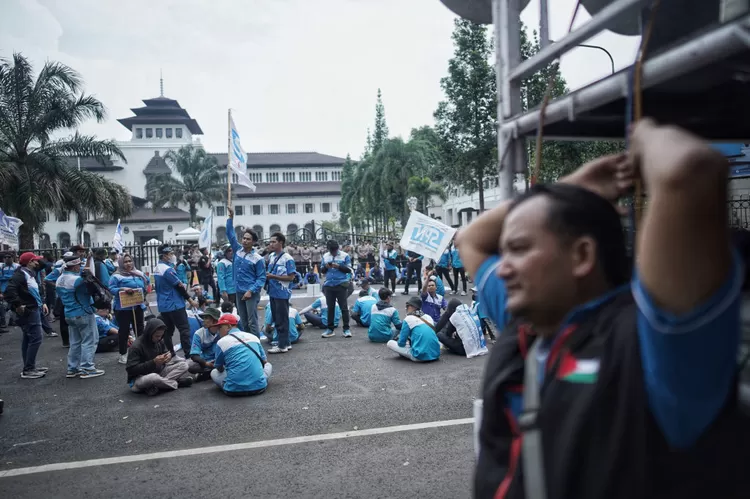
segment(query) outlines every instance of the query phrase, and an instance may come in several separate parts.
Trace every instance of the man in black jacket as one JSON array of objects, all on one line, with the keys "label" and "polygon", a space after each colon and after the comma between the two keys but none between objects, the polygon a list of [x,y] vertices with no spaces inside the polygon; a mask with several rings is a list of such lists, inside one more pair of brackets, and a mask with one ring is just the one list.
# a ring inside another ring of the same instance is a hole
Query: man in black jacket
[{"label": "man in black jacket", "polygon": [[[513,318],[492,349],[483,384],[483,404],[474,497],[501,499],[593,499],[747,497],[750,477],[747,471],[750,449],[750,424],[740,412],[737,397],[737,372],[742,264],[730,244],[727,215],[727,161],[710,145],[682,130],[643,120],[633,130],[628,154],[599,158],[552,185],[537,185],[519,197],[480,216],[456,237],[463,261],[476,280],[482,305],[496,324],[504,324],[506,310]],[[639,227],[633,280],[616,202],[629,191],[639,173],[649,198]]]},{"label": "man in black jacket", "polygon": [[128,351],[126,370],[131,390],[137,393],[145,393],[151,396],[159,394],[161,390],[170,391],[178,388],[191,386],[193,380],[188,373],[188,365],[186,361],[173,356],[163,340],[166,326],[162,319],[155,318],[148,321],[145,327],[144,334],[137,338]]},{"label": "man in black jacket", "polygon": [[27,251],[20,256],[19,263],[21,267],[17,269],[9,281],[5,293],[5,298],[17,315],[19,324],[23,330],[22,355],[24,364],[21,378],[28,379],[37,379],[45,376],[48,368],[36,366],[36,357],[42,342],[42,314],[46,315],[48,311],[47,305],[43,303],[36,275],[43,258]]}]

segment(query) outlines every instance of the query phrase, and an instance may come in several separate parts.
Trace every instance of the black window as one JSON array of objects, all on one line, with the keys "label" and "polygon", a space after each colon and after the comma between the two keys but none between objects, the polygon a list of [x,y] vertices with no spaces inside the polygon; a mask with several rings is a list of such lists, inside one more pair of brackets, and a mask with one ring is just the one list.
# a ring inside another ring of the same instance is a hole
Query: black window
[{"label": "black window", "polygon": [[182,128],[176,128],[175,131],[175,137],[178,138],[182,138],[183,134]]},{"label": "black window", "polygon": [[173,134],[172,131],[174,130],[171,128],[166,128],[165,130],[166,138],[172,138]]},{"label": "black window", "polygon": [[135,135],[137,139],[139,139],[143,138],[143,129],[141,128],[136,128],[135,131]]},{"label": "black window", "polygon": [[153,129],[151,128],[146,128],[145,130],[146,134],[146,138],[152,138],[153,136]]}]

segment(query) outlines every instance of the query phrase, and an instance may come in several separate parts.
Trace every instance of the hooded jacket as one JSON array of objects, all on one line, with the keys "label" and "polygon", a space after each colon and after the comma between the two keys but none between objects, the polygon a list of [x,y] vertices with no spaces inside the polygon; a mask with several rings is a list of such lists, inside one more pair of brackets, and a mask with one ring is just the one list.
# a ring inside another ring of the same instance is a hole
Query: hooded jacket
[{"label": "hooded jacket", "polygon": [[152,373],[159,373],[163,367],[156,364],[154,360],[156,356],[166,353],[168,350],[163,339],[155,343],[153,340],[153,335],[159,328],[166,328],[165,323],[159,319],[153,319],[147,322],[144,332],[141,336],[137,338],[128,351],[126,370],[128,377],[128,383],[133,382],[137,377]]}]

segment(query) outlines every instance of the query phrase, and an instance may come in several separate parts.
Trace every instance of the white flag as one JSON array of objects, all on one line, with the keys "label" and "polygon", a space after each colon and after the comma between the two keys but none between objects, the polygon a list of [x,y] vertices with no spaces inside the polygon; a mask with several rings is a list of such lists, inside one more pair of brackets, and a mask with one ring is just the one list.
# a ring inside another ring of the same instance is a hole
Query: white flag
[{"label": "white flag", "polygon": [[119,218],[118,221],[114,236],[112,242],[112,247],[118,251],[118,252],[122,252],[123,245],[122,242],[122,228]]},{"label": "white flag", "polygon": [[206,248],[211,249],[212,241],[212,236],[213,214],[211,214],[205,219],[199,238],[199,248]]},{"label": "white flag", "polygon": [[[237,183],[247,187],[254,192],[256,187],[245,173],[247,166],[247,156],[240,143],[240,138],[238,132],[230,113],[229,148],[229,158],[228,158],[230,170],[237,175],[238,180]],[[227,181],[232,182],[233,178]]]},{"label": "white flag", "polygon": [[404,251],[412,251],[425,257],[438,261],[455,234],[456,230],[440,222],[417,211],[412,211],[408,222],[404,230],[400,245]]}]

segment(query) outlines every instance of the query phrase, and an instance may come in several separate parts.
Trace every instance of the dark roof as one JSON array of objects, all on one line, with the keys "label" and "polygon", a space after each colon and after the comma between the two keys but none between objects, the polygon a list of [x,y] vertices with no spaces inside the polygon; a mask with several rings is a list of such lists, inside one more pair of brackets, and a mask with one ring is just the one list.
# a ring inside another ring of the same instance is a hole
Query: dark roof
[{"label": "dark roof", "polygon": [[185,124],[192,134],[203,134],[201,129],[196,120],[191,118],[188,112],[183,108],[179,104],[176,100],[164,97],[142,100],[146,107],[132,108],[131,109],[135,116],[117,120],[130,131],[134,125],[175,124]]},{"label": "dark roof", "polygon": [[239,198],[250,198],[273,197],[308,195],[312,196],[333,195],[341,195],[341,182],[283,182],[281,183],[260,183],[256,185],[256,191],[252,192],[246,187],[238,185],[232,185],[232,192]]},{"label": "dark roof", "polygon": [[[81,168],[90,171],[98,172],[103,171],[113,171],[122,170],[123,166],[117,166],[113,164],[110,158],[104,158],[101,162],[94,157],[81,157],[80,162]],[[78,168],[78,157],[66,157],[65,160],[68,166]]]},{"label": "dark roof", "polygon": [[[313,166],[342,166],[346,160],[342,158],[315,152],[272,152],[268,153],[247,153],[247,164],[249,168],[274,167],[293,166],[298,167]],[[227,163],[227,155],[222,153],[212,153],[211,155],[215,157],[221,166],[226,167]]]},{"label": "dark roof", "polygon": [[[184,210],[169,207],[153,209],[145,206],[136,206],[129,217],[121,220],[121,224],[132,223],[157,222],[190,222],[190,214]],[[111,224],[117,223],[117,220],[108,220],[101,218],[100,219],[90,220],[88,222],[96,225]]]},{"label": "dark roof", "polygon": [[154,155],[149,161],[146,167],[142,172],[147,175],[154,174],[171,173],[171,169],[164,159],[160,154],[159,151],[154,151]]}]

